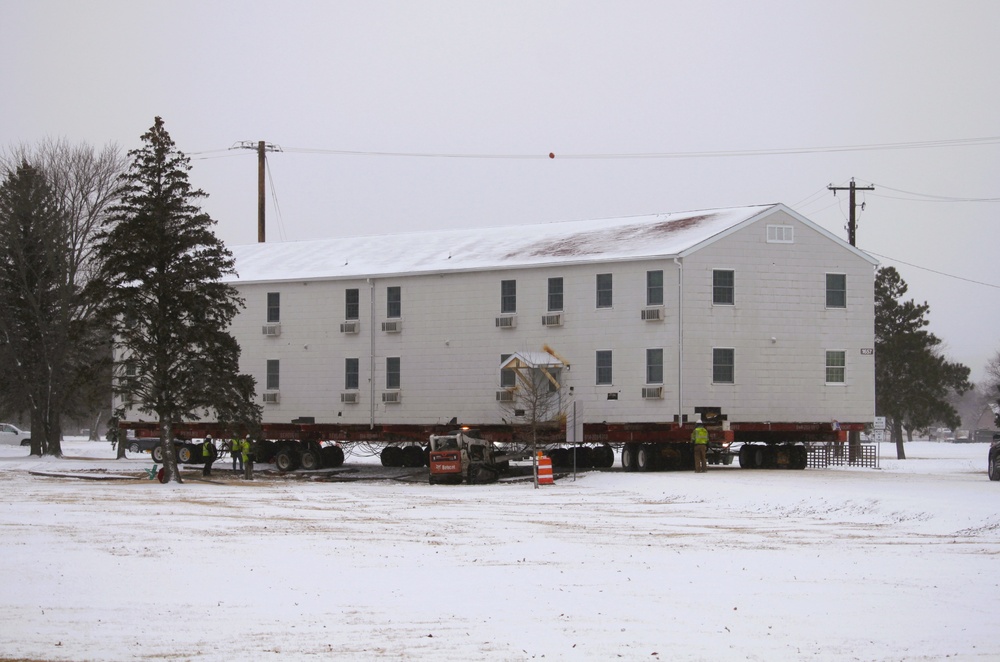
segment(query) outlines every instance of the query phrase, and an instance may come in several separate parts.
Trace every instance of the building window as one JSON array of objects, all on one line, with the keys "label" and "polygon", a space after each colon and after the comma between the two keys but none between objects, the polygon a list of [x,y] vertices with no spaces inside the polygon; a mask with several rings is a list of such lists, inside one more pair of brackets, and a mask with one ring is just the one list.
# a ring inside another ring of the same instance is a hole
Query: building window
[{"label": "building window", "polygon": [[545,378],[545,380],[548,384],[548,393],[554,393],[558,392],[562,381],[561,372],[561,368],[547,368],[548,372],[552,379]]},{"label": "building window", "polygon": [[345,358],[345,389],[359,389],[359,358]]},{"label": "building window", "polygon": [[840,350],[826,351],[826,384],[842,384],[846,383],[846,351]]},{"label": "building window", "polygon": [[713,383],[734,383],[734,356],[735,350],[731,348],[713,348]]},{"label": "building window", "polygon": [[847,297],[846,288],[846,274],[826,274],[826,306],[829,308],[846,308]]},{"label": "building window", "polygon": [[[514,369],[510,368],[501,369],[500,374],[500,386],[503,388],[512,388],[516,387],[516,373]],[[501,354],[500,361],[501,361],[501,365],[510,358],[511,354]]]},{"label": "building window", "polygon": [[596,352],[596,385],[611,385],[613,376],[612,369],[612,351],[608,350],[600,350]]},{"label": "building window", "polygon": [[662,348],[646,349],[646,384],[663,384],[663,352]]},{"label": "building window", "polygon": [[347,289],[345,293],[345,320],[358,320],[360,311],[359,294],[359,289]]},{"label": "building window", "polygon": [[280,361],[279,360],[266,360],[266,390],[279,390]]},{"label": "building window", "polygon": [[548,312],[563,311],[563,278],[548,278]]},{"label": "building window", "polygon": [[280,293],[275,292],[267,293],[267,323],[280,323]]},{"label": "building window", "polygon": [[794,243],[794,226],[778,225],[767,225],[767,243]]},{"label": "building window", "polygon": [[720,305],[734,305],[734,270],[713,270],[713,304]]},{"label": "building window", "polygon": [[657,270],[655,271],[647,271],[646,277],[647,301],[647,306],[656,306],[663,305],[663,270]]},{"label": "building window", "polygon": [[611,308],[613,304],[612,283],[613,279],[612,274],[597,274],[596,279],[596,308]]},{"label": "building window", "polygon": [[501,280],[501,314],[511,314],[516,313],[516,280]]},{"label": "building window", "polygon": [[394,318],[401,318],[401,287],[397,286],[387,287],[387,317],[391,319]]},{"label": "building window", "polygon": [[386,389],[400,389],[401,380],[400,371],[400,357],[386,357]]}]

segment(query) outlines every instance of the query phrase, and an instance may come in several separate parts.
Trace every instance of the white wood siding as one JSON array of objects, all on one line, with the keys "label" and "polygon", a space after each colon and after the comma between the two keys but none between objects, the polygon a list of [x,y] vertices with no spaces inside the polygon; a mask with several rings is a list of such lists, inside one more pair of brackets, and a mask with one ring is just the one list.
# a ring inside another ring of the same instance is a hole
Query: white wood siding
[{"label": "white wood siding", "polygon": [[[284,422],[310,415],[319,423],[434,424],[455,418],[464,423],[498,423],[511,414],[496,402],[501,354],[540,350],[547,344],[572,364],[562,375],[564,403],[581,402],[587,422],[666,422],[679,413],[692,417],[696,406],[719,406],[731,421],[871,421],[874,398],[874,357],[860,354],[873,346],[873,268],[868,261],[791,217],[778,212],[701,247],[683,259],[683,388],[678,388],[679,271],[674,259],[652,259],[383,278],[236,285],[248,305],[231,327],[242,348],[241,370],[256,377],[258,394],[264,391],[266,360],[280,360],[280,403],[265,405],[265,422]],[[646,307],[646,271],[664,271],[664,320],[643,322],[639,312]],[[646,381],[646,349],[663,348],[663,399],[645,400],[641,397]],[[551,328],[541,326],[547,310],[547,282],[550,277],[564,278],[563,326]],[[735,351],[735,384],[712,384],[712,347],[732,347]],[[712,305],[712,269],[729,269],[735,272],[735,305]],[[517,281],[516,329],[499,329],[501,279]],[[826,272],[847,274],[847,309],[826,309]],[[825,353],[828,348],[847,351],[846,385],[825,384]],[[385,333],[387,286],[402,287],[402,332]],[[401,358],[400,404],[384,404],[386,357]],[[345,290],[360,290],[360,333],[342,335],[339,325],[345,321]],[[281,334],[275,338],[263,336],[268,292],[281,292]],[[359,358],[358,404],[342,404],[345,358]],[[613,351],[613,384],[596,386],[596,351]],[[596,275],[613,274],[613,308],[596,308]],[[766,225],[778,223],[795,226],[794,244],[766,243]]]}]

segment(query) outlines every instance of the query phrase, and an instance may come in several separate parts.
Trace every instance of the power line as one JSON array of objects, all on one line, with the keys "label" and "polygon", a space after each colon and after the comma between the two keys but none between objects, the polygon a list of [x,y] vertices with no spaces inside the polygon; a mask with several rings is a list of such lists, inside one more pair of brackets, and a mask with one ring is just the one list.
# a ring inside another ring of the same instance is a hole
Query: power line
[{"label": "power line", "polygon": [[891,257],[880,254],[866,249],[862,249],[867,253],[875,256],[914,268],[919,269],[950,278],[988,287],[993,288],[1000,289],[1000,285],[975,280],[924,267],[910,263]]}]

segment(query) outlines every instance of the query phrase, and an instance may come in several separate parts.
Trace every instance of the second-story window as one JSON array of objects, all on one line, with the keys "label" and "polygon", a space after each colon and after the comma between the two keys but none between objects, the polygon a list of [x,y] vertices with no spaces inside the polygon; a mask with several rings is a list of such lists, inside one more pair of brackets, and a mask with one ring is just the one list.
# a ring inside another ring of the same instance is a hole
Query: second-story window
[{"label": "second-story window", "polygon": [[280,293],[276,292],[269,292],[267,295],[267,323],[280,323]]},{"label": "second-story window", "polygon": [[359,289],[347,289],[345,293],[345,320],[358,320],[360,311],[359,296]]},{"label": "second-story window", "polygon": [[516,280],[501,280],[501,308],[500,312],[504,314],[511,314],[516,313]]},{"label": "second-story window", "polygon": [[596,308],[611,308],[613,305],[612,280],[613,282],[612,274],[597,274],[596,279]]},{"label": "second-story window", "polygon": [[826,276],[826,308],[846,308],[847,295],[846,274],[838,274],[828,273]]},{"label": "second-story window", "polygon": [[563,277],[548,278],[548,311],[554,312],[563,310]]},{"label": "second-story window", "polygon": [[713,304],[720,305],[734,305],[735,299],[735,283],[734,270],[713,270]]},{"label": "second-story window", "polygon": [[663,384],[663,348],[646,349],[646,384]]},{"label": "second-story window", "polygon": [[391,287],[387,287],[387,318],[401,318],[401,287],[397,286],[393,286]]},{"label": "second-story window", "polygon": [[[514,388],[516,385],[516,372],[513,368],[500,369],[500,386],[503,388]],[[508,354],[501,354],[500,360],[502,365],[512,355]]]},{"label": "second-story window", "polygon": [[658,306],[663,305],[664,301],[663,294],[663,270],[656,270],[654,271],[647,271],[646,283],[647,297],[647,306]]}]

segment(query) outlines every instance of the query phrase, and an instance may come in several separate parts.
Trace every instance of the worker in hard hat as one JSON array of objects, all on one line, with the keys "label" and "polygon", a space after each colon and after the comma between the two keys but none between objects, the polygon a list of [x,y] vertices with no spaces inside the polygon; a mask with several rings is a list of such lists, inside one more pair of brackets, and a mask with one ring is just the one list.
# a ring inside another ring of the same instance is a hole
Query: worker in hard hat
[{"label": "worker in hard hat", "polygon": [[703,473],[707,471],[707,451],[709,436],[702,420],[699,420],[691,435],[691,439],[694,449],[694,464],[696,473]]}]

